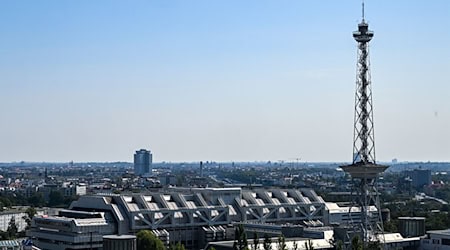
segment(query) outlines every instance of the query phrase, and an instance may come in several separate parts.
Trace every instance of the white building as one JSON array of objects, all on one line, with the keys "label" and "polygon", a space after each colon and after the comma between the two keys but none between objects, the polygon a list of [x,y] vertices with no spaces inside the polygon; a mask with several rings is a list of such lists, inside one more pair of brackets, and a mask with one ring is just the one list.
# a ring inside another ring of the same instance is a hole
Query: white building
[{"label": "white building", "polygon": [[[214,241],[233,240],[234,236],[230,234],[229,226],[234,223],[286,224],[310,226],[325,225],[342,222],[343,214],[348,213],[349,209],[328,204],[311,189],[282,189],[276,188],[268,189],[214,188],[170,188],[162,191],[136,194],[101,194],[89,196],[82,196],[71,204],[70,209],[62,212],[60,216],[34,219],[31,230],[27,234],[34,238],[35,245],[44,249],[64,249],[63,246],[80,249],[92,245],[101,246],[102,235],[119,234],[132,234],[142,229],[150,229],[170,244],[180,242],[185,245],[187,249],[199,249],[203,247],[209,242]],[[340,216],[337,211],[329,208],[342,209]],[[57,237],[52,235],[63,235]]]},{"label": "white building", "polygon": [[27,233],[33,240],[33,244],[44,250],[88,249],[102,249],[103,243],[102,235],[115,234],[116,230],[116,225],[113,223],[112,218],[109,218],[110,214],[102,212],[86,212],[80,211],[62,210],[58,216],[35,217],[32,222],[32,228]]},{"label": "white building", "polygon": [[[17,226],[19,232],[25,230],[27,224],[24,218],[26,218],[27,214],[25,212],[28,207],[26,206],[14,206],[10,208],[1,212],[0,213],[0,230],[3,231],[7,231],[7,229],[12,218],[14,218],[16,226]],[[46,208],[37,208],[36,211],[37,212],[36,216],[38,216],[51,213],[55,213],[57,212],[52,209]]]},{"label": "white building", "polygon": [[427,238],[422,239],[421,242],[421,249],[426,250],[450,250],[450,229],[445,229],[447,230],[439,230],[427,231]]},{"label": "white building", "polygon": [[[334,224],[346,224],[351,221],[356,222],[361,222],[361,208],[356,206],[350,207],[342,207],[337,204],[333,202],[326,202],[325,204],[326,210],[325,223],[329,225]],[[378,216],[378,209],[374,206],[370,206],[367,213],[370,213],[369,217],[375,220]]]}]

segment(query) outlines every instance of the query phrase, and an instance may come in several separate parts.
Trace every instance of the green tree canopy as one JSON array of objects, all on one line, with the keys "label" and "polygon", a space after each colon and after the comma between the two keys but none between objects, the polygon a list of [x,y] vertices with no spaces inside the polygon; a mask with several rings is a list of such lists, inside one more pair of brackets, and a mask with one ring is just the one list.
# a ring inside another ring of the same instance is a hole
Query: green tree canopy
[{"label": "green tree canopy", "polygon": [[254,231],[253,242],[253,250],[258,250],[259,248],[259,238],[257,233],[255,232]]},{"label": "green tree canopy", "polygon": [[295,240],[293,243],[293,250],[298,250],[298,244]]},{"label": "green tree canopy", "polygon": [[244,229],[242,224],[240,224],[235,230],[235,240],[233,245],[233,249],[238,250],[248,250],[248,242],[245,230]]},{"label": "green tree canopy", "polygon": [[163,242],[158,238],[149,230],[141,230],[136,234],[137,240],[137,249],[140,250],[165,250],[165,248]]},{"label": "green tree canopy", "polygon": [[36,215],[37,211],[34,207],[30,207],[28,208],[27,208],[25,212],[26,214],[26,215],[22,217],[25,221],[27,224],[26,228],[24,229],[27,230],[31,227],[31,222],[33,217]]},{"label": "green tree canopy", "polygon": [[45,206],[46,202],[42,193],[35,192],[32,196],[28,198],[28,203],[32,206],[36,207],[40,207]]},{"label": "green tree canopy", "polygon": [[264,235],[263,248],[265,250],[272,250],[272,242],[270,237],[266,234]]},{"label": "green tree canopy", "polygon": [[360,238],[359,235],[355,235],[352,240],[351,243],[351,249],[354,250],[363,250],[363,243]]},{"label": "green tree canopy", "polygon": [[313,244],[311,240],[309,238],[308,241],[305,242],[305,249],[308,250],[314,250]]},{"label": "green tree canopy", "polygon": [[177,244],[173,245],[171,245],[170,250],[185,250],[185,249],[184,245],[179,242]]},{"label": "green tree canopy", "polygon": [[284,235],[282,235],[278,238],[278,242],[277,246],[278,250],[287,250],[287,245],[286,247],[285,239]]},{"label": "green tree canopy", "polygon": [[48,204],[50,207],[57,206],[64,204],[64,197],[60,191],[51,191],[49,195],[49,200]]},{"label": "green tree canopy", "polygon": [[10,221],[6,232],[7,232],[8,239],[13,239],[17,238],[18,229],[15,221],[15,217],[13,216],[12,216]]}]

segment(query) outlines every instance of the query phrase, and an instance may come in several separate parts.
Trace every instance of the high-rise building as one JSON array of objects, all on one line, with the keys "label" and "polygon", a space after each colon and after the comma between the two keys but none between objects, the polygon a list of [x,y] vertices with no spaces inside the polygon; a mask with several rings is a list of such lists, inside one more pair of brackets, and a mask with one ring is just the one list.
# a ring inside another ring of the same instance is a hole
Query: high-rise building
[{"label": "high-rise building", "polygon": [[414,188],[423,188],[423,186],[426,186],[431,184],[432,182],[431,174],[431,170],[427,169],[415,169],[413,170],[408,172],[408,174],[412,181],[412,183],[411,183]]},{"label": "high-rise building", "polygon": [[144,149],[139,149],[134,155],[134,170],[135,174],[140,176],[145,175],[150,175],[152,170],[151,166],[152,164],[152,156],[151,151]]}]

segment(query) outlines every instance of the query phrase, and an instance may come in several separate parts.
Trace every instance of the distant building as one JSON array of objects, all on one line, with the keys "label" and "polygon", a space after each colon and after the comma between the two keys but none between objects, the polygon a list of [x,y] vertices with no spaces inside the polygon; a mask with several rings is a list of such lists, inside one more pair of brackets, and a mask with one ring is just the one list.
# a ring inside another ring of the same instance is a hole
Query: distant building
[{"label": "distant building", "polygon": [[62,194],[63,192],[64,197],[68,197],[86,195],[87,193],[87,185],[84,183],[72,184],[74,183],[63,183],[63,185],[61,189]]},{"label": "distant building", "polygon": [[423,186],[427,186],[431,184],[432,183],[431,176],[431,170],[427,169],[414,169],[416,170],[409,171],[408,174],[412,181],[411,183],[412,187],[417,188],[422,188]]},{"label": "distant building", "polygon": [[[65,197],[70,197],[77,196],[86,195],[87,191],[87,187],[85,183],[79,183],[75,184],[70,182],[64,182],[66,183],[56,184],[45,184],[42,186],[38,187],[38,188],[37,192],[42,193],[45,199],[48,200],[50,196],[50,193],[54,192],[58,192],[60,193]],[[34,191],[32,194],[27,197],[29,197],[35,193]]]},{"label": "distant building", "polygon": [[158,176],[158,180],[159,180],[161,185],[166,186],[170,185],[175,186],[177,184],[177,180],[175,175],[171,174],[164,174],[166,175],[162,175]]},{"label": "distant building", "polygon": [[145,175],[150,175],[152,170],[151,168],[152,162],[152,155],[150,151],[145,149],[139,149],[134,155],[134,170],[135,174],[140,176]]}]

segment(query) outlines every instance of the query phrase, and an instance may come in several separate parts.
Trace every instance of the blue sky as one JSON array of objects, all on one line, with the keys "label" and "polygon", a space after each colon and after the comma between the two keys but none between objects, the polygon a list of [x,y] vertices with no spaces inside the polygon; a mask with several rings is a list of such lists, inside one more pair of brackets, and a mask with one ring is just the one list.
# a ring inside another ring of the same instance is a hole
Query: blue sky
[{"label": "blue sky", "polygon": [[[0,162],[17,161],[132,161],[133,150],[145,148],[153,151],[155,161],[220,161],[287,160],[300,157],[305,161],[351,161],[353,132],[352,128],[356,66],[356,44],[351,35],[361,18],[361,2],[356,0],[334,1],[108,1],[0,1],[0,8],[0,140]],[[368,0],[366,4],[366,19],[375,35],[370,47],[375,113],[376,151],[378,160],[389,161],[394,158],[404,161],[450,161],[450,84],[448,73],[450,66],[450,1]]]}]

